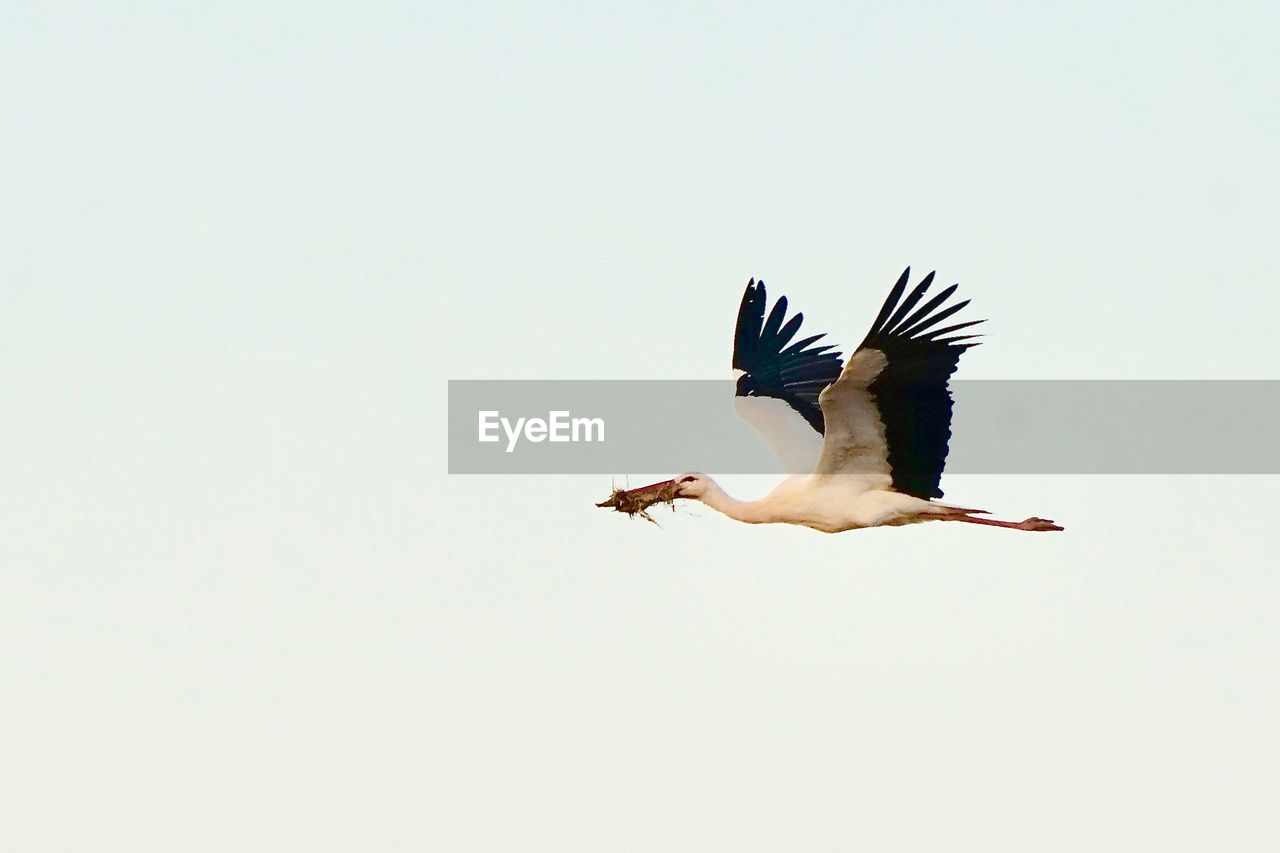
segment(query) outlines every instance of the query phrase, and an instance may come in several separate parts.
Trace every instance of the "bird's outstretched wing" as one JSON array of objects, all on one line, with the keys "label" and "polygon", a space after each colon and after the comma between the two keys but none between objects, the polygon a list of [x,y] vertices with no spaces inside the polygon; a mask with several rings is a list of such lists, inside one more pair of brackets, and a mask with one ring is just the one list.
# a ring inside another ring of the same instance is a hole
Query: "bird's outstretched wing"
[{"label": "bird's outstretched wing", "polygon": [[823,413],[818,400],[820,392],[840,375],[843,363],[834,345],[814,345],[826,335],[818,334],[791,343],[800,329],[804,315],[798,313],[787,320],[787,298],[780,297],[766,317],[767,297],[764,283],[753,280],[747,286],[739,310],[734,342],[733,368],[741,373],[737,382],[735,405],[740,415],[758,429],[770,443],[789,473],[811,472],[821,451],[821,438],[824,428]]},{"label": "bird's outstretched wing", "polygon": [[943,497],[939,485],[948,450],[952,402],[947,383],[965,349],[975,345],[974,336],[953,334],[983,321],[975,320],[939,328],[933,328],[968,305],[968,300],[943,307],[958,286],[950,285],[917,308],[935,278],[931,271],[903,300],[910,273],[909,267],[895,284],[866,337],[835,382],[820,393],[819,399],[826,426],[822,451],[815,474],[864,474],[869,483],[926,499]]}]

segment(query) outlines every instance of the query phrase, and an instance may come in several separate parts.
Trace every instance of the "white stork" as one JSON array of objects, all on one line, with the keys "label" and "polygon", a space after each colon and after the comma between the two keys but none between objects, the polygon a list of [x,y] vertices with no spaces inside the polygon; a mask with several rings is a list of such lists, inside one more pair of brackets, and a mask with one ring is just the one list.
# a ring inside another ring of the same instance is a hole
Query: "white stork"
[{"label": "white stork", "polygon": [[948,383],[964,350],[976,344],[973,334],[953,334],[984,321],[979,319],[934,329],[968,304],[968,300],[943,307],[958,285],[950,285],[917,308],[935,278],[930,272],[903,300],[910,274],[909,267],[895,283],[867,336],[844,365],[831,345],[815,346],[821,334],[790,343],[801,327],[802,313],[787,320],[787,299],[781,296],[767,316],[765,283],[749,282],[738,315],[733,354],[739,412],[765,434],[789,472],[813,471],[791,476],[757,502],[733,499],[705,473],[686,473],[665,484],[667,495],[698,500],[731,518],[749,523],[790,523],[830,532],[932,521],[954,521],[1028,531],[1059,531],[1064,528],[1037,516],[1016,522],[981,517],[988,512],[937,502],[943,495],[939,485],[948,450],[952,404]]}]

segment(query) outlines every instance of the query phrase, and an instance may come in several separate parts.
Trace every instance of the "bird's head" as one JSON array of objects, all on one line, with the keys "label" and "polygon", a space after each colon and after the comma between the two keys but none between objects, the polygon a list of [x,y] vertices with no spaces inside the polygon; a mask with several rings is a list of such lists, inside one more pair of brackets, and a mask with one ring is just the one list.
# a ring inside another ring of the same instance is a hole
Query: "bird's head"
[{"label": "bird's head", "polygon": [[676,497],[694,499],[700,499],[705,495],[712,485],[712,481],[707,475],[697,472],[689,472],[679,475],[674,479],[676,492]]}]

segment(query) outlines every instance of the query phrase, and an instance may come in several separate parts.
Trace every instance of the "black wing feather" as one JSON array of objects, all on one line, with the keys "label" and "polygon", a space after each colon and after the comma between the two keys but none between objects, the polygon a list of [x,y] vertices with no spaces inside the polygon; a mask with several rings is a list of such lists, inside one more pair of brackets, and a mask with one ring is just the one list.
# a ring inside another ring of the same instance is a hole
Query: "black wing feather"
[{"label": "black wing feather", "polygon": [[[811,344],[826,336],[824,334],[819,334],[805,338],[798,342],[789,346],[780,353],[783,356],[791,355],[802,351]],[[796,318],[801,318],[803,314],[798,314]],[[824,350],[831,347],[823,347]]]},{"label": "black wing feather", "polygon": [[732,365],[734,369],[749,370],[748,364],[753,360],[764,318],[765,295],[762,287],[756,287],[753,279],[745,290],[741,303],[736,326],[734,352]]},{"label": "black wing feather", "polygon": [[937,311],[954,292],[957,286],[948,287],[910,317],[906,316],[924,295],[934,278],[931,271],[900,305],[909,275],[909,267],[892,289],[860,349],[875,349],[885,354],[887,365],[869,386],[885,428],[893,487],[898,491],[926,499],[941,498],[940,480],[948,452],[952,404],[947,382],[956,369],[960,355],[975,343],[963,343],[977,336],[939,337],[984,321],[976,320],[944,328],[929,334],[921,334],[966,306],[967,300]]},{"label": "black wing feather", "polygon": [[902,334],[911,335],[939,321],[942,317],[942,313],[930,317],[931,313],[945,302],[958,287],[958,284],[953,284],[945,289],[901,323]]},{"label": "black wing feather", "polygon": [[894,286],[872,326],[872,331],[881,328],[894,309],[904,290],[909,279],[910,267],[907,267]]},{"label": "black wing feather", "polygon": [[738,396],[766,396],[781,399],[801,415],[821,435],[825,430],[818,398],[820,391],[839,377],[843,363],[834,345],[811,346],[826,335],[821,334],[808,337],[788,346],[800,328],[804,316],[799,313],[784,324],[787,307],[786,296],[780,297],[765,321],[767,298],[764,282],[749,281],[740,306],[735,335],[733,367],[746,372],[738,379],[737,392]]},{"label": "black wing feather", "polygon": [[893,330],[897,328],[902,320],[907,314],[919,301],[932,283],[935,274],[931,272],[920,282],[885,325],[886,330]]},{"label": "black wing feather", "polygon": [[949,326],[936,330],[930,332],[926,335],[920,336],[926,339],[933,339],[946,334],[976,325],[985,322],[985,320],[973,320]]}]

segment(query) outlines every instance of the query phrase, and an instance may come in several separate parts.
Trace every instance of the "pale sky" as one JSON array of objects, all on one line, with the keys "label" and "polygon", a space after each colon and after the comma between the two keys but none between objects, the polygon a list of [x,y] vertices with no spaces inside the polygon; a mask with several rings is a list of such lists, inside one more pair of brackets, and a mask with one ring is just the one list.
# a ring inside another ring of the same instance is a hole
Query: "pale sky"
[{"label": "pale sky", "polygon": [[[0,403],[5,448],[0,485],[0,751],[7,769],[2,844],[13,850],[975,850],[1277,850],[1280,765],[1275,478],[943,477],[948,498],[1010,516],[1047,515],[1068,528],[1056,537],[939,524],[841,534],[738,525],[696,506],[655,528],[596,510],[606,477],[450,478],[445,471],[445,382],[452,378],[718,378],[728,374],[733,318],[746,279],[760,276],[838,343],[856,344],[903,265],[957,282],[988,322],[986,345],[964,356],[961,378],[1280,378],[1275,250],[1280,192],[1280,11],[1271,3],[874,4],[272,4],[31,4],[0,9],[0,229]],[[729,478],[731,492],[760,495],[768,479]]]}]

